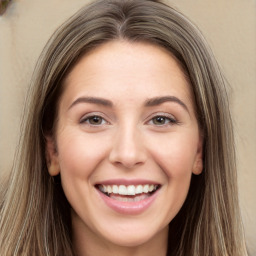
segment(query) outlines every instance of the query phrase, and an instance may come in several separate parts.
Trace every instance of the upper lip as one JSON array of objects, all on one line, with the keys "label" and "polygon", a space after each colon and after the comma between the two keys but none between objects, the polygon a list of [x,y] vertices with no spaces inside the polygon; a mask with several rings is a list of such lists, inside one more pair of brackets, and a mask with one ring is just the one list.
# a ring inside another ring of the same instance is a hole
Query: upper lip
[{"label": "upper lip", "polygon": [[108,179],[110,180],[106,180],[100,181],[95,183],[95,185],[127,185],[125,186],[132,185],[147,185],[145,184],[161,185],[158,182],[150,180],[144,179]]}]

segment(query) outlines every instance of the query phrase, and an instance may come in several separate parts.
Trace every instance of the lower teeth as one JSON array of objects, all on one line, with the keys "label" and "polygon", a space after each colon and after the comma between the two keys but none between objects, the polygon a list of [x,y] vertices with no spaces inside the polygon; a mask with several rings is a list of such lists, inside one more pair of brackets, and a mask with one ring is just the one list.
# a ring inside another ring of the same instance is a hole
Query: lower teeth
[{"label": "lower teeth", "polygon": [[125,202],[137,202],[145,199],[149,197],[151,195],[147,194],[143,194],[131,197],[122,196],[113,194],[109,194],[109,197],[115,200]]}]

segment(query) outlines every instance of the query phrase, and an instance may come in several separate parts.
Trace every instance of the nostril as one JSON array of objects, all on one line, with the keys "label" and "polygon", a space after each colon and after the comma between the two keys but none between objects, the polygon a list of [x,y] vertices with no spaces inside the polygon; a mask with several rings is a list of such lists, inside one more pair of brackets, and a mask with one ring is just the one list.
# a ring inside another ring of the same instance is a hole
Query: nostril
[{"label": "nostril", "polygon": [[142,163],[141,162],[137,162],[133,164],[127,163],[120,163],[117,165],[121,165],[128,169],[131,169],[135,167],[136,165],[136,167],[140,165],[142,165]]},{"label": "nostril", "polygon": [[121,160],[120,157],[117,161],[117,159],[113,161],[110,160],[112,164],[129,169],[130,169],[136,166],[142,165],[144,162],[145,161],[141,161],[138,157],[137,159],[135,158],[127,157],[123,157]]},{"label": "nostril", "polygon": [[120,151],[116,152],[111,152],[110,156],[109,157],[110,162],[115,165],[122,166],[129,169],[142,164],[145,162],[145,158],[142,154],[142,152],[129,152]]}]

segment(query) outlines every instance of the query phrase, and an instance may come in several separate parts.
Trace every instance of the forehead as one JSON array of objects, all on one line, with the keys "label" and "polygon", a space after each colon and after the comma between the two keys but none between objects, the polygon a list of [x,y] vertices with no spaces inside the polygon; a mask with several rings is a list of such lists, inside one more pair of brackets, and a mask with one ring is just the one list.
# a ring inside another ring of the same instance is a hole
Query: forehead
[{"label": "forehead", "polygon": [[105,93],[110,93],[112,98],[116,95],[117,99],[121,97],[130,95],[133,99],[137,96],[145,96],[149,97],[162,96],[162,94],[178,94],[189,101],[193,106],[193,99],[191,91],[191,87],[180,65],[170,52],[163,48],[152,44],[139,42],[133,43],[125,41],[111,41],[100,46],[83,56],[70,72],[64,82],[64,94],[70,98],[80,96],[79,94],[96,94],[100,97],[105,97]]}]

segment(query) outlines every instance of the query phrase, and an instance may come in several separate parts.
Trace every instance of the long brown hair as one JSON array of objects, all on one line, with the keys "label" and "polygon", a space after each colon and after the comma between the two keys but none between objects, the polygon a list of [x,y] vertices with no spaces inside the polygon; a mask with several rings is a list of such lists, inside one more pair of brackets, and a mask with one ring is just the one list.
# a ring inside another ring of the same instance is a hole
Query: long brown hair
[{"label": "long brown hair", "polygon": [[246,253],[238,203],[234,145],[233,132],[224,79],[216,62],[204,39],[196,27],[184,16],[172,8],[158,1],[142,0],[101,0],[92,3],[79,11],[57,30],[49,41],[38,62],[33,78],[21,129],[22,133],[20,142],[10,179],[1,196],[0,243],[0,252],[2,256],[17,255],[73,255],[70,213],[70,207],[62,190],[60,177],[52,178],[48,173],[45,155],[45,133],[54,132],[54,125],[57,119],[56,106],[62,92],[63,81],[72,68],[82,56],[94,48],[112,40],[126,40],[134,42],[148,42],[165,48],[177,59],[190,82],[195,102],[198,121],[204,135],[204,169],[202,174],[198,176],[193,176],[188,196],[182,208],[176,217],[170,222],[169,235],[168,255],[183,256],[208,256],[244,256]]}]

